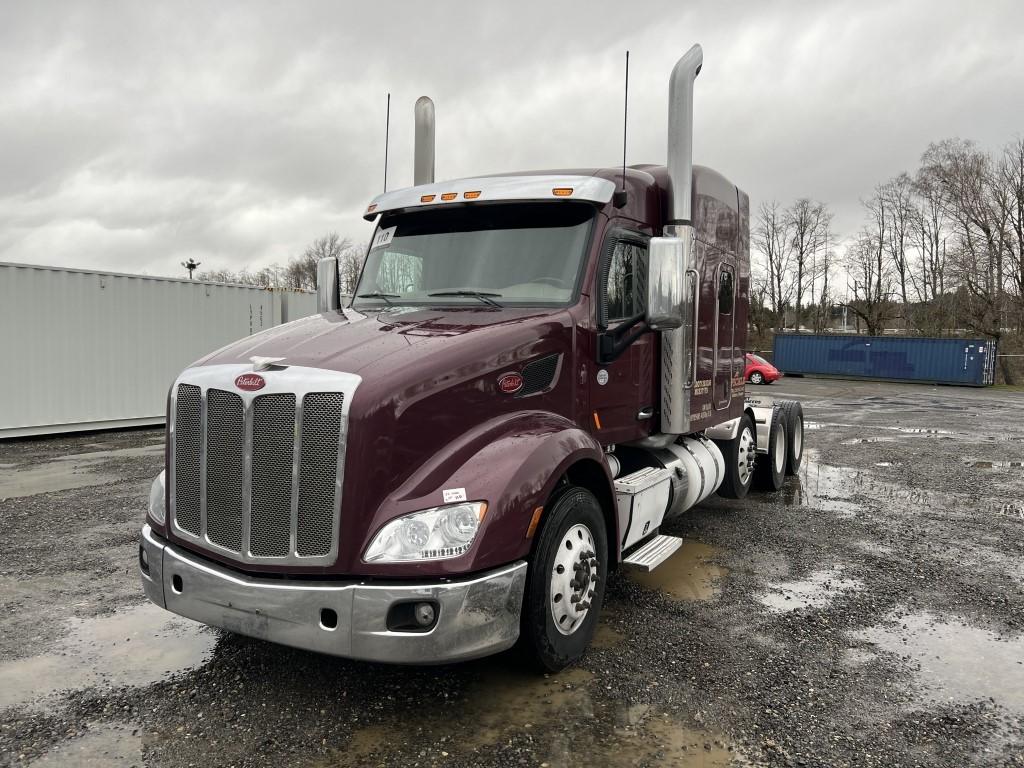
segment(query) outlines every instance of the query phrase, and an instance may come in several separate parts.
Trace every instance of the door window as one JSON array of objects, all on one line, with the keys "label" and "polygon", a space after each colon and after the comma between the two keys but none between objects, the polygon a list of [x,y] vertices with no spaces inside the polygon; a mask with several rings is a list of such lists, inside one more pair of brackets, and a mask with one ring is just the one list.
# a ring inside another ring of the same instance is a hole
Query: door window
[{"label": "door window", "polygon": [[645,308],[647,288],[646,283],[647,249],[646,245],[634,240],[618,239],[615,243],[608,263],[606,293],[606,319],[610,322],[627,319],[643,312]]}]

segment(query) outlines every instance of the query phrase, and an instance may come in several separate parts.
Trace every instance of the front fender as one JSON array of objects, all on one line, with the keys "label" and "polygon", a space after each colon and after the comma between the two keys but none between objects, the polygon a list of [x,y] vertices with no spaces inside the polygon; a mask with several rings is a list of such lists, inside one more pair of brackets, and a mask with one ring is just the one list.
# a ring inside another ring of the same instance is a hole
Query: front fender
[{"label": "front fender", "polygon": [[601,446],[591,435],[563,417],[548,412],[532,411],[503,416],[480,425],[446,446],[388,497],[377,511],[360,549],[361,553],[384,524],[403,514],[443,504],[444,490],[465,489],[466,499],[487,501],[488,510],[473,546],[465,555],[449,560],[422,563],[376,564],[359,563],[358,572],[369,575],[406,577],[471,573],[502,565],[527,556],[532,548],[526,532],[534,510],[544,504],[558,480],[572,464],[584,459],[596,461],[603,469],[610,497],[614,498]]}]

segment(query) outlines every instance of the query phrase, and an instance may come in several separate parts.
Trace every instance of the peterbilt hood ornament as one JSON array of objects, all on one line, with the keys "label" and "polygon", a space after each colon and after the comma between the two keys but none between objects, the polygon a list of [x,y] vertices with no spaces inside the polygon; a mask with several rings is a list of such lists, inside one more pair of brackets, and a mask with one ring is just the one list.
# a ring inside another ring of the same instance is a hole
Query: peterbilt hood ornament
[{"label": "peterbilt hood ornament", "polygon": [[257,372],[266,370],[273,366],[275,366],[285,359],[284,357],[273,357],[253,356],[249,358],[253,365],[253,371]]}]

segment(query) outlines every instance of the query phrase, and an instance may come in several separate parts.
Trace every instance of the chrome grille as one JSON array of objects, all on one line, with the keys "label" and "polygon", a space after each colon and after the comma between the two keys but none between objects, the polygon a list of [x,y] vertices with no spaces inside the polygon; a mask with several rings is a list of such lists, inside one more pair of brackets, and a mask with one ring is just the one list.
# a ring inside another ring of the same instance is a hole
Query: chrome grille
[{"label": "chrome grille", "polygon": [[253,439],[250,550],[254,557],[285,557],[291,551],[291,510],[296,398],[294,394],[274,394],[256,398],[253,409]]},{"label": "chrome grille", "polygon": [[172,406],[171,511],[175,532],[241,562],[289,563],[329,565],[337,554],[348,398],[360,381],[358,376],[306,368],[285,368],[268,376],[265,392],[233,392],[224,386],[252,368],[232,365],[192,368],[181,375]]},{"label": "chrome grille", "polygon": [[336,484],[335,469],[337,462],[340,434],[343,395],[339,393],[313,393],[305,396],[303,403],[301,456],[300,460],[297,532],[297,551],[300,556],[312,556],[323,555],[330,551]]},{"label": "chrome grille", "polygon": [[176,477],[175,494],[176,521],[179,528],[197,537],[201,532],[201,468],[200,461],[201,439],[201,389],[197,386],[182,384],[178,386],[177,397],[175,432],[177,447],[173,469]]},{"label": "chrome grille", "polygon": [[210,542],[239,553],[242,548],[243,466],[245,426],[243,401],[237,394],[211,388],[207,393],[206,448],[206,530]]}]

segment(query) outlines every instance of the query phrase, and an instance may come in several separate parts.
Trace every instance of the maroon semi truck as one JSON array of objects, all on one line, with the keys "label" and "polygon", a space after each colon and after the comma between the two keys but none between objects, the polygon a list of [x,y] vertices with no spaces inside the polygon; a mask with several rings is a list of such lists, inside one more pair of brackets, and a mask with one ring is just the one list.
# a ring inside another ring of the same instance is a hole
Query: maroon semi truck
[{"label": "maroon semi truck", "polygon": [[147,597],[170,611],[228,630],[300,648],[360,659],[400,663],[447,663],[499,652],[520,641],[545,670],[558,670],[581,656],[594,633],[609,572],[621,566],[652,569],[672,555],[682,540],[659,533],[662,523],[716,493],[738,499],[754,484],[773,489],[800,466],[803,416],[796,402],[755,405],[745,400],[743,380],[749,291],[748,196],[714,170],[691,166],[692,90],[703,56],[695,45],[671,73],[668,166],[521,173],[433,182],[433,104],[418,101],[415,186],[379,195],[365,211],[376,226],[352,301],[342,307],[335,260],[320,263],[317,315],[251,336],[210,354],[182,372],[169,391],[166,468],[154,482],[138,558]]}]

